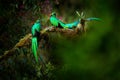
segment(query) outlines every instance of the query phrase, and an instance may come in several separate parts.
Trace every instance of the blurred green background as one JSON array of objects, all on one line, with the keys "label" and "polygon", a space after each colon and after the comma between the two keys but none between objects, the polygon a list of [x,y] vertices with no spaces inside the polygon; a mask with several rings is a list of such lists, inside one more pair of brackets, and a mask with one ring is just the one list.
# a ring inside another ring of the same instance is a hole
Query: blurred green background
[{"label": "blurred green background", "polygon": [[[28,69],[28,71],[25,70],[25,76],[20,74],[24,74],[20,72],[21,68],[18,68],[19,65],[17,61],[15,62],[13,57],[13,63],[16,63],[17,67],[13,64],[8,65],[13,67],[6,67],[7,61],[1,62],[0,65],[0,73],[1,75],[0,80],[37,80],[41,79],[46,80],[72,80],[70,79],[79,80],[120,80],[120,39],[119,35],[120,33],[120,29],[119,0],[111,0],[113,1],[107,0],[53,0],[8,0],[0,0],[0,55],[3,55],[4,51],[12,48],[25,34],[30,33],[31,27],[35,20],[39,18],[41,18],[41,22],[43,26],[50,26],[48,19],[51,12],[55,11],[56,12],[58,17],[62,19],[65,22],[71,22],[77,19],[78,19],[78,17],[75,11],[84,12],[86,16],[84,17],[97,17],[102,19],[102,21],[100,22],[94,22],[96,21],[86,23],[86,27],[88,28],[87,33],[79,36],[80,37],[76,37],[73,39],[64,37],[62,33],[62,35],[58,33],[55,36],[51,34],[50,39],[51,37],[50,48],[47,53],[52,55],[53,56],[49,59],[52,65],[49,65],[47,69],[49,68],[47,76],[49,75],[50,77],[44,78],[44,76],[40,77],[41,75],[36,76],[37,72],[34,72],[34,70],[40,71],[39,70],[40,65],[33,64],[35,63],[30,59],[35,59],[32,57],[26,59],[30,60],[25,62],[23,67]],[[55,66],[54,70],[52,67],[53,72],[51,72],[51,66]],[[12,75],[12,74],[15,70],[16,74],[17,75]],[[7,70],[14,68],[12,72]],[[21,58],[20,56],[17,56],[17,58]],[[26,52],[27,55],[30,52]],[[21,62],[23,61],[21,60],[17,60]],[[56,76],[54,77],[50,78],[52,77],[51,76]],[[24,55],[24,59],[26,58]],[[30,77],[32,74],[32,78]],[[8,78],[4,77],[8,76]],[[50,74],[49,72],[50,69]]]}]

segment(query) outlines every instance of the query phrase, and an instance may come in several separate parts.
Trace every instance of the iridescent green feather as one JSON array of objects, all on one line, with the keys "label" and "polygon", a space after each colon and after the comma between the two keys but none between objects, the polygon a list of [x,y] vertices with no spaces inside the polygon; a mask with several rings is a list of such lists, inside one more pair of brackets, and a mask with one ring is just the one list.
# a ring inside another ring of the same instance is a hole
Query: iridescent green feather
[{"label": "iridescent green feather", "polygon": [[[85,15],[84,15],[82,11],[81,16],[77,11],[75,12],[79,15],[80,19],[74,22],[65,24],[66,23],[64,23],[56,17],[56,13],[54,11],[52,14],[50,18],[50,21],[52,25],[56,27],[61,26],[59,27],[71,29],[74,27],[78,27],[77,26],[81,21],[82,17],[83,19]],[[101,21],[101,19],[99,18],[92,17],[90,18],[85,19],[85,21]]]},{"label": "iridescent green feather", "polygon": [[53,26],[57,27],[58,26],[58,22],[59,22],[55,16],[54,15],[50,17],[50,22],[51,22]]},{"label": "iridescent green feather", "polygon": [[35,24],[34,22],[34,26],[33,24],[31,32],[32,32],[32,51],[35,58],[36,62],[38,62],[38,55],[37,54],[38,44],[37,40],[38,42],[37,38],[38,40],[38,35],[36,34],[40,33],[41,28],[40,21],[38,19]]},{"label": "iridescent green feather", "polygon": [[37,39],[38,38],[34,37],[32,39],[32,51],[35,58],[36,62],[38,62],[37,50],[38,48]]},{"label": "iridescent green feather", "polygon": [[77,27],[77,26],[80,22],[80,20],[78,20],[76,21],[71,23],[65,24],[65,27],[63,28],[67,28],[72,29],[73,27]]},{"label": "iridescent green feather", "polygon": [[90,17],[92,18],[88,18],[85,20],[90,21],[101,21],[101,19],[100,18]]},{"label": "iridescent green feather", "polygon": [[34,22],[34,26],[33,24],[32,28],[31,32],[32,30],[32,36],[35,36],[36,35],[36,31],[39,32],[40,32],[41,28],[41,25],[39,20],[37,20],[35,24]]},{"label": "iridescent green feather", "polygon": [[51,24],[55,27],[62,27],[62,29],[65,25],[63,22],[56,17],[56,13],[53,12],[51,15],[50,20]]},{"label": "iridescent green feather", "polygon": [[50,20],[51,24],[56,27],[61,26],[63,28],[69,28],[70,29],[76,26],[77,26],[80,21],[81,20],[74,21],[76,22],[66,24],[64,23],[56,17],[56,13],[53,12],[51,15]]}]

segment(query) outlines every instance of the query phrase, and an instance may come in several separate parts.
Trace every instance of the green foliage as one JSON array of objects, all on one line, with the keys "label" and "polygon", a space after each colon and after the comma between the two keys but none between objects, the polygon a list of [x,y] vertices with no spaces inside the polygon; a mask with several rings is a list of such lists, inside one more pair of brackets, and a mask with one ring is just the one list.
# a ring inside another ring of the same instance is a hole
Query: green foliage
[{"label": "green foliage", "polygon": [[53,72],[55,68],[54,67],[50,62],[46,63],[46,67],[45,67],[41,64],[36,64],[36,62],[33,55],[32,55],[31,51],[26,48],[20,48],[22,49],[17,49],[14,53],[15,55],[11,57],[7,60],[0,62],[0,72],[1,76],[0,79],[3,80],[3,79],[6,80],[12,79],[17,80],[36,80],[40,79],[45,80],[45,79],[49,80],[50,79],[54,79],[54,77]]}]

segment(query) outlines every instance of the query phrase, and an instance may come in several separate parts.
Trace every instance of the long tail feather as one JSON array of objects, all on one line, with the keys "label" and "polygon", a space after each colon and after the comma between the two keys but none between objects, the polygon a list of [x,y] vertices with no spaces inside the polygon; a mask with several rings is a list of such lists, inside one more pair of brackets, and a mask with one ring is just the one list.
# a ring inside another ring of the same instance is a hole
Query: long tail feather
[{"label": "long tail feather", "polygon": [[90,21],[102,21],[100,20],[102,19],[98,18],[90,17],[92,18],[88,18],[85,20]]},{"label": "long tail feather", "polygon": [[35,58],[36,62],[38,62],[37,49],[38,48],[37,39],[38,38],[34,37],[32,39],[32,51]]},{"label": "long tail feather", "polygon": [[65,28],[66,27],[70,29],[74,28],[72,27],[77,27],[77,26],[80,22],[80,20],[76,20],[78,21],[75,21],[71,23],[65,24]]}]

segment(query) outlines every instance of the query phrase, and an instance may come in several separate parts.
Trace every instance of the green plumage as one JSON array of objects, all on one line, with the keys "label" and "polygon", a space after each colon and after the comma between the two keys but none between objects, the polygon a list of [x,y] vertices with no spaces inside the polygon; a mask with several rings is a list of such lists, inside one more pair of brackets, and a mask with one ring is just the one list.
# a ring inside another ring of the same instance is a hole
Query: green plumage
[{"label": "green plumage", "polygon": [[92,18],[88,18],[85,20],[90,21],[101,21],[101,19],[100,18],[90,17]]},{"label": "green plumage", "polygon": [[50,21],[53,26],[63,28],[65,25],[62,21],[57,18],[56,17],[56,13],[53,12],[50,17]]},{"label": "green plumage", "polygon": [[[66,28],[71,29],[75,27],[77,27],[78,24],[81,23],[82,18],[83,16],[83,12],[81,15],[82,17],[78,20],[74,22],[65,24],[66,23],[64,23],[56,17],[56,13],[54,12],[53,12],[50,17],[50,21],[53,26],[62,28]],[[85,21],[101,21],[101,19],[100,18],[90,17],[92,18],[82,19]],[[78,12],[77,11],[77,13],[78,13]],[[80,15],[79,14],[79,16],[80,16]]]},{"label": "green plumage", "polygon": [[38,47],[38,38],[40,33],[41,27],[40,21],[38,19],[35,24],[34,22],[34,25],[32,27],[32,31],[31,29],[32,35],[32,51],[35,58],[36,62],[38,62],[38,57],[37,53]]},{"label": "green plumage", "polygon": [[63,28],[67,28],[72,29],[72,28],[77,26],[80,22],[80,20],[78,20],[74,22],[66,24],[64,23],[56,17],[56,13],[52,12],[54,13],[51,14],[50,21],[53,26]]},{"label": "green plumage", "polygon": [[32,30],[32,36],[34,36],[38,33],[35,32],[40,32],[41,28],[41,25],[39,20],[37,20],[35,24],[34,22],[34,26],[33,24],[32,28],[31,32]]},{"label": "green plumage", "polygon": [[50,19],[50,23],[51,22],[53,26],[57,27],[59,22],[59,21],[56,17],[55,15],[51,15]]},{"label": "green plumage", "polygon": [[80,20],[78,20],[76,21],[71,23],[65,24],[64,28],[67,28],[72,29],[73,27],[77,27],[77,26],[80,22]]},{"label": "green plumage", "polygon": [[37,39],[38,38],[34,37],[32,39],[32,51],[35,58],[36,62],[38,62],[37,50],[38,46]]}]

